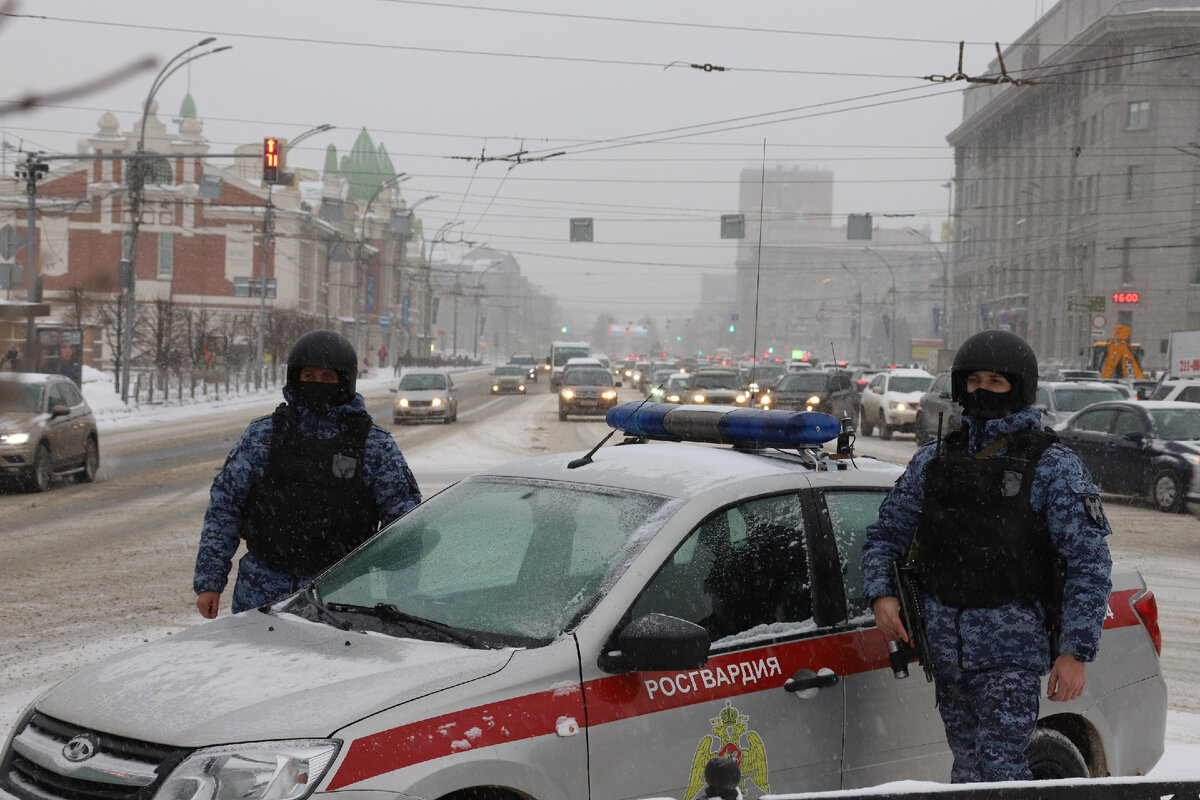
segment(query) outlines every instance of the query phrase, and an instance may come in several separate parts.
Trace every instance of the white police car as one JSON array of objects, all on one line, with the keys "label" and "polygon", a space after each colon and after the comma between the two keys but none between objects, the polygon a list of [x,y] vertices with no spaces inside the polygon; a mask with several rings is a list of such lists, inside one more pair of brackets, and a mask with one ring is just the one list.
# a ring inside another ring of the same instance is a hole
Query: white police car
[{"label": "white police car", "polygon": [[[275,605],[210,622],[82,670],[36,700],[14,726],[0,762],[0,787],[23,800],[295,800],[336,794],[347,800],[400,797],[559,800],[696,795],[705,763],[716,754],[739,760],[745,795],[859,787],[903,778],[946,780],[950,761],[930,685],[920,675],[897,681],[858,584],[862,537],[900,468],[848,454],[848,434],[833,454],[815,445],[838,436],[838,420],[820,413],[627,403],[608,412],[634,443],[517,462],[462,481],[417,507],[294,596]],[[1080,700],[1045,708],[1036,769],[1042,774],[1136,775],[1148,771],[1162,754],[1167,694],[1159,669],[1155,603],[1136,570],[1118,568],[1098,662]],[[652,441],[659,438],[724,442],[735,449]]]}]

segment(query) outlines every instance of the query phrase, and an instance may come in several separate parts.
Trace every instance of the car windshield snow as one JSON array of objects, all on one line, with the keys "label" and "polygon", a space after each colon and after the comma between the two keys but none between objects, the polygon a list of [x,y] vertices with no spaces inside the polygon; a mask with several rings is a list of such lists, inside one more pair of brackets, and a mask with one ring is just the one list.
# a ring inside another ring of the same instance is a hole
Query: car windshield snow
[{"label": "car windshield snow", "polygon": [[1154,409],[1149,412],[1154,422],[1157,435],[1164,439],[1182,441],[1193,441],[1200,440],[1200,409],[1195,410],[1165,409]]},{"label": "car windshield snow", "polygon": [[932,376],[928,377],[914,376],[894,376],[888,381],[887,388],[888,391],[900,393],[922,392],[927,391],[933,380]]},{"label": "car windshield snow", "polygon": [[499,366],[495,368],[494,375],[498,377],[501,376],[523,376],[528,374],[528,369],[523,366]]},{"label": "car windshield snow", "polygon": [[1094,403],[1123,399],[1121,393],[1114,389],[1097,387],[1091,388],[1080,388],[1066,387],[1053,390],[1056,409],[1061,412],[1074,412]]},{"label": "car windshield snow", "polygon": [[25,384],[7,381],[0,381],[0,412],[36,413],[41,410],[44,388],[43,386],[34,384]]},{"label": "car windshield snow", "polygon": [[696,374],[694,381],[693,388],[700,389],[723,389],[736,390],[741,388],[739,378],[734,374],[715,373],[717,374]]},{"label": "car windshield snow", "polygon": [[816,392],[823,391],[827,388],[828,376],[822,373],[809,372],[807,373],[796,373],[788,375],[781,379],[775,391],[780,392]]},{"label": "car windshield snow", "polygon": [[607,370],[600,368],[572,368],[567,370],[563,381],[564,385],[577,386],[610,386],[614,383],[611,373]]},{"label": "car windshield snow", "polygon": [[572,626],[592,607],[605,587],[663,523],[657,516],[669,500],[650,494],[552,482],[485,478],[465,480],[430,499],[386,528],[377,537],[331,569],[315,583],[320,600],[330,609],[390,607],[391,616],[409,615],[471,633],[485,641],[518,646],[547,643]]},{"label": "car windshield snow", "polygon": [[438,374],[421,374],[410,374],[402,376],[398,388],[401,390],[416,391],[421,390],[440,390],[446,388],[446,379],[444,375]]}]

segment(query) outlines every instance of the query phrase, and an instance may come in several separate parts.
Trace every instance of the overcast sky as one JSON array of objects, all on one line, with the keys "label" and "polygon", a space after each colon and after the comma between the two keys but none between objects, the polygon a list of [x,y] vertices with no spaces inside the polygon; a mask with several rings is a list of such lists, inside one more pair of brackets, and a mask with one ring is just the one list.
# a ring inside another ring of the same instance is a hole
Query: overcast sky
[{"label": "overcast sky", "polygon": [[[455,220],[467,239],[514,253],[527,276],[557,296],[568,322],[582,327],[601,309],[626,318],[692,314],[702,271],[732,272],[735,243],[719,239],[719,216],[736,211],[740,169],[782,165],[833,170],[835,226],[845,213],[914,214],[894,224],[938,227],[946,215],[953,156],[944,138],[961,120],[961,83],[938,85],[920,77],[954,72],[959,40],[966,40],[965,72],[980,75],[994,56],[993,41],[1012,42],[1051,4],[1043,0],[691,0],[576,2],[569,0],[465,0],[459,3],[412,0],[118,0],[14,0],[16,16],[0,17],[0,101],[84,82],[149,54],[163,62],[208,34],[234,49],[201,59],[172,76],[157,95],[165,116],[175,116],[189,87],[214,152],[328,123],[338,127],[291,150],[289,164],[320,169],[329,142],[345,153],[363,127],[387,147],[396,169],[414,176],[402,187],[409,202],[437,194],[419,209],[428,232]],[[51,152],[74,152],[76,139],[92,134],[103,111],[113,111],[125,131],[134,125],[156,71],[151,69],[105,89],[40,110],[0,115],[0,133],[8,142]],[[595,218],[595,243],[569,243],[568,219],[576,215]],[[530,163],[468,161],[456,157],[508,155],[523,150],[532,157],[565,151],[565,155]],[[692,69],[691,64],[722,66],[725,71]]]}]

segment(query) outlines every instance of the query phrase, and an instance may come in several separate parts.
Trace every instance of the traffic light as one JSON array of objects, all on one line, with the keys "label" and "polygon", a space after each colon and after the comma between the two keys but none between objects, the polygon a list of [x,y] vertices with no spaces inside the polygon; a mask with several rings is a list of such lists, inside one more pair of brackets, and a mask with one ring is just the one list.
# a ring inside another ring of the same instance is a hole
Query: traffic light
[{"label": "traffic light", "polygon": [[561,333],[565,334],[569,331],[568,330],[567,326],[563,325],[562,327],[561,325]]},{"label": "traffic light", "polygon": [[280,144],[278,139],[273,137],[264,138],[263,155],[263,183],[268,184],[277,183],[279,178],[280,158]]},{"label": "traffic light", "polygon": [[730,324],[727,330],[731,333],[735,332],[735,326],[734,324]]}]

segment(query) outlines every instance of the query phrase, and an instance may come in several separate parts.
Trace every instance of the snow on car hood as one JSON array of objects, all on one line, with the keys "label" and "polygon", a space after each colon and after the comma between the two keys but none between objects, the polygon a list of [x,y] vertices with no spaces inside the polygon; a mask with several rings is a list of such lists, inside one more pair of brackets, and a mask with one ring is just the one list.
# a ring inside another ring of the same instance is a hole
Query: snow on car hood
[{"label": "snow on car hood", "polygon": [[14,411],[10,412],[0,412],[0,432],[16,432],[25,431],[32,427],[35,422],[46,415],[40,412],[23,412]]},{"label": "snow on car hood", "polygon": [[494,673],[510,661],[512,650],[474,650],[455,645],[346,631],[290,616],[273,616],[251,611],[199,626],[141,647],[130,649],[80,671],[58,685],[38,703],[38,710],[55,718],[113,734],[170,745],[194,747],[230,742],[287,738],[326,737],[347,724],[397,704]]}]

